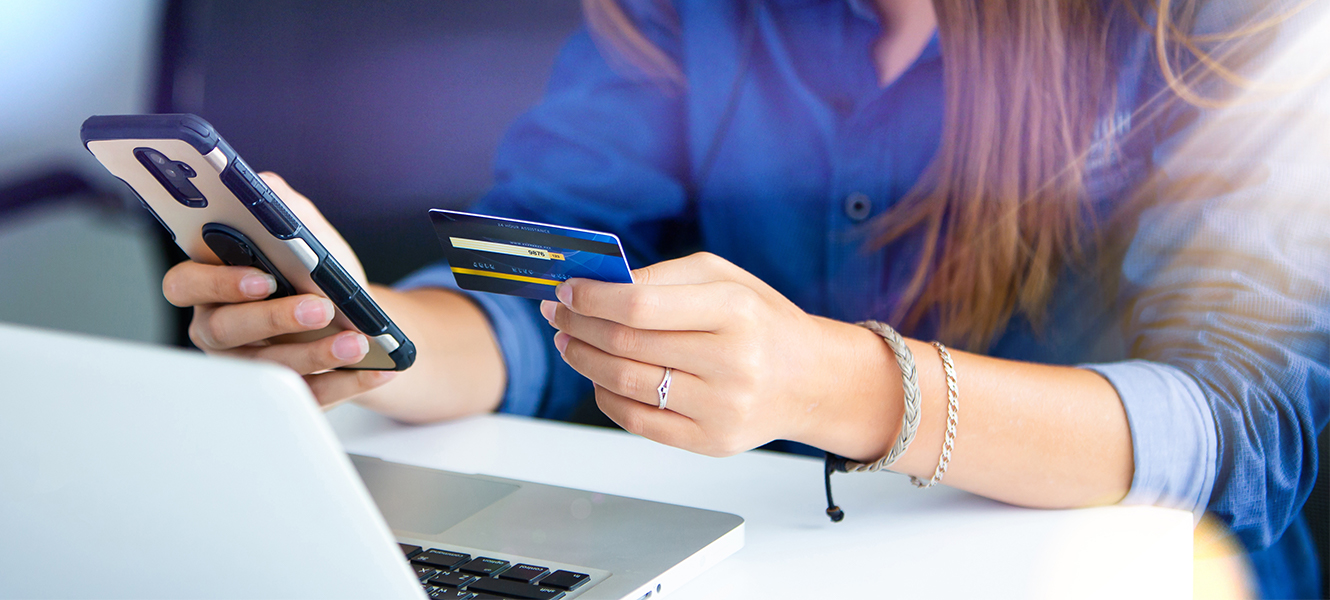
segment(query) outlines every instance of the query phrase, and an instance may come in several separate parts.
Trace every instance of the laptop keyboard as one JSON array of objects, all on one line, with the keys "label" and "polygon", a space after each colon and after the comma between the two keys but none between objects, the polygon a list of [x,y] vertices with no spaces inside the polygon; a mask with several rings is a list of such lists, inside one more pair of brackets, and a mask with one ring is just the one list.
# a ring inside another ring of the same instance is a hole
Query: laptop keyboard
[{"label": "laptop keyboard", "polygon": [[399,543],[429,597],[434,599],[479,600],[558,600],[591,580],[588,574],[562,570],[552,571],[546,567],[527,563],[512,564],[508,561],[485,557],[474,557],[464,553]]}]

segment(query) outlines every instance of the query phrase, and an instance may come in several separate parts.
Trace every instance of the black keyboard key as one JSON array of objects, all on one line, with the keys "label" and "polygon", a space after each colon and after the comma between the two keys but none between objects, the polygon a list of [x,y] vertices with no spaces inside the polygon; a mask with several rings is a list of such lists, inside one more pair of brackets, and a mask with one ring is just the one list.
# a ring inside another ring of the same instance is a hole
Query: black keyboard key
[{"label": "black keyboard key", "polygon": [[471,600],[476,597],[470,592],[454,589],[430,586],[425,588],[427,595],[434,600]]},{"label": "black keyboard key", "polygon": [[559,588],[567,590],[571,590],[575,589],[589,580],[589,575],[570,571],[560,570],[541,580],[539,585]]},{"label": "black keyboard key", "polygon": [[555,600],[565,595],[564,591],[551,587],[535,585],[495,578],[482,578],[470,584],[467,589],[474,592],[481,592],[493,594],[508,598],[513,598],[523,600]]},{"label": "black keyboard key", "polygon": [[422,550],[423,549],[419,546],[399,543],[399,546],[405,555],[405,556],[409,558]]},{"label": "black keyboard key", "polygon": [[469,561],[470,555],[434,549],[428,549],[412,557],[411,562],[418,564],[422,564],[445,570],[450,570]]},{"label": "black keyboard key", "polygon": [[550,572],[547,568],[539,566],[527,564],[519,564],[503,572],[500,576],[501,578],[529,583]]},{"label": "black keyboard key", "polygon": [[414,564],[411,565],[419,580],[423,583],[441,572],[441,571],[427,565],[420,565]]},{"label": "black keyboard key", "polygon": [[431,585],[457,588],[461,588],[476,580],[476,577],[458,572],[440,573],[429,579],[427,583]]},{"label": "black keyboard key", "polygon": [[491,558],[478,557],[473,560],[461,566],[460,570],[477,575],[487,577],[503,569],[509,565],[510,562]]},{"label": "black keyboard key", "polygon": [[506,600],[500,597],[488,594],[477,594],[468,600]]}]

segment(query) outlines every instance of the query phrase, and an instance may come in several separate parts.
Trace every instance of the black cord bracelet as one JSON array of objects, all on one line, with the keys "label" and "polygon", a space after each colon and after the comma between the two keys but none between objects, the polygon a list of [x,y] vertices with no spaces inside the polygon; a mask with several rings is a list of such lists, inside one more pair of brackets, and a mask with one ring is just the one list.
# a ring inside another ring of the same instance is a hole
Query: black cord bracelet
[{"label": "black cord bracelet", "polygon": [[831,481],[831,475],[834,471],[843,472],[847,472],[847,459],[838,455],[829,452],[825,454],[824,473],[824,477],[826,494],[828,507],[826,513],[832,522],[840,522],[844,517],[844,511],[834,503],[832,496]]}]

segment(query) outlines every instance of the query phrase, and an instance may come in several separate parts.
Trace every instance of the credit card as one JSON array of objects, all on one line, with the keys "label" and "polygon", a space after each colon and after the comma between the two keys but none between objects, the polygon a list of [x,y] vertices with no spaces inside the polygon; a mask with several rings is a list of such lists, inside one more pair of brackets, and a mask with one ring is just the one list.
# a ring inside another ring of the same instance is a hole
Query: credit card
[{"label": "credit card", "polygon": [[513,295],[536,299],[557,301],[554,290],[557,285],[570,278],[585,278],[616,283],[632,283],[631,272],[618,237],[612,234],[540,223],[438,209],[431,209],[430,217],[458,286],[467,290]]}]

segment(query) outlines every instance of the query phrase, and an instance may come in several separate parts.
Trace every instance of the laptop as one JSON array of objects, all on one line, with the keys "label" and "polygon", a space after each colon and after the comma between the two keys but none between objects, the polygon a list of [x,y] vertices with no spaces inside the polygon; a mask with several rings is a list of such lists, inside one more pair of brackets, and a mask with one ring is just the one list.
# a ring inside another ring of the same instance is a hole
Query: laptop
[{"label": "laptop", "polygon": [[280,366],[203,355],[192,352],[0,324],[0,598],[183,598],[402,598],[645,599],[667,594],[743,546],[743,519],[730,514],[487,476],[447,472],[345,454],[301,378]]}]

